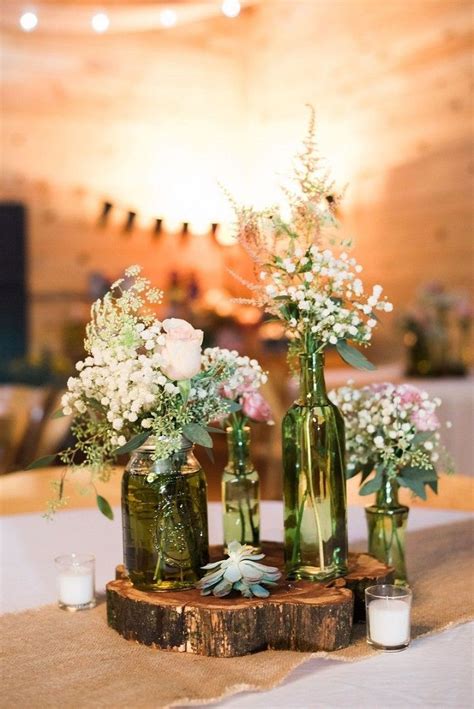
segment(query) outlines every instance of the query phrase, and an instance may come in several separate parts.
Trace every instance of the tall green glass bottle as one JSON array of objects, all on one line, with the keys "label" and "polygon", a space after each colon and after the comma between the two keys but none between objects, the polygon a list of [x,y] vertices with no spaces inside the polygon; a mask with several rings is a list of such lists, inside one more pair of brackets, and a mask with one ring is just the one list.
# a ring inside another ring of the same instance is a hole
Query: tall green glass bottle
[{"label": "tall green glass bottle", "polygon": [[320,354],[300,355],[300,396],[287,412],[282,422],[284,489],[285,568],[289,577],[321,581],[344,575],[347,571],[347,561],[348,557],[344,422],[339,410],[328,398],[324,378],[324,355]]}]

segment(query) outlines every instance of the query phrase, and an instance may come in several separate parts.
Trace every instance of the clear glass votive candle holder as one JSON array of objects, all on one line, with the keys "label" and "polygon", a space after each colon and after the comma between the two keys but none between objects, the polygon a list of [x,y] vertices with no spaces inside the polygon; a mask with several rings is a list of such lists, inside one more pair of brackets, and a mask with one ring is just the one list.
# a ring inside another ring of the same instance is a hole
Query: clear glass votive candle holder
[{"label": "clear glass votive candle holder", "polygon": [[410,644],[410,624],[412,593],[410,589],[389,584],[382,584],[369,587],[365,590],[367,642],[375,648],[389,652],[397,652],[405,649]]},{"label": "clear glass votive candle holder", "polygon": [[72,554],[62,555],[55,558],[55,563],[57,571],[58,603],[60,608],[70,611],[86,610],[95,607],[96,603],[95,596],[95,557],[90,554],[86,554],[70,553]]}]

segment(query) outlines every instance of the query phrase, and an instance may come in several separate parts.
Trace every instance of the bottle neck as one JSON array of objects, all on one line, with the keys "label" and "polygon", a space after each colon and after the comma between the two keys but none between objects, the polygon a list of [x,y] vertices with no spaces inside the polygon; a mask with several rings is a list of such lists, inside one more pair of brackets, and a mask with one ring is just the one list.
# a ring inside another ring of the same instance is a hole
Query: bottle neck
[{"label": "bottle neck", "polygon": [[388,477],[384,476],[384,481],[382,486],[376,494],[376,506],[384,508],[396,508],[400,507],[398,496],[399,484],[394,480],[390,480]]},{"label": "bottle neck", "polygon": [[324,376],[324,353],[315,353],[310,355],[306,354],[300,355],[300,397],[303,402],[308,404],[323,403],[329,403],[326,388]]},{"label": "bottle neck", "polygon": [[227,427],[227,442],[228,448],[229,466],[233,468],[236,473],[242,473],[246,471],[250,460],[250,429],[247,425],[242,427],[236,426]]}]

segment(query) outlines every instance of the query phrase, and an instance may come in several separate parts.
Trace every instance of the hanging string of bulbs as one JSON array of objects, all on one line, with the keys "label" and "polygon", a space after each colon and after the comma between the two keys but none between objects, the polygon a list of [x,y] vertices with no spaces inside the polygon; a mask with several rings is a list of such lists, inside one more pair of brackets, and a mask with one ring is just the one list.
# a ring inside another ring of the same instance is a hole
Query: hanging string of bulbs
[{"label": "hanging string of bulbs", "polygon": [[[228,246],[234,244],[235,242],[230,225],[224,225],[217,222],[196,226],[189,222],[171,223],[165,219],[157,217],[153,218],[149,218],[149,228],[154,238],[159,238],[162,234],[167,233],[180,234],[183,238],[190,235],[197,236],[211,236],[219,246]],[[113,211],[122,212],[122,232],[129,235],[135,228],[137,224],[137,211],[126,210],[110,201],[103,201],[101,207],[98,222],[100,227],[105,228],[110,221]]]},{"label": "hanging string of bulbs", "polygon": [[[28,10],[21,13],[19,20],[19,26],[25,32],[31,32],[39,27],[40,19],[38,11]],[[111,25],[111,20],[109,16],[106,12],[101,11],[93,14],[90,19],[90,26],[93,31],[99,34],[107,32]],[[165,7],[159,14],[159,22],[162,28],[167,29],[171,28],[179,24],[179,15],[174,9]],[[242,8],[239,0],[222,0],[220,7],[222,14],[226,17],[232,19],[238,17]]]}]

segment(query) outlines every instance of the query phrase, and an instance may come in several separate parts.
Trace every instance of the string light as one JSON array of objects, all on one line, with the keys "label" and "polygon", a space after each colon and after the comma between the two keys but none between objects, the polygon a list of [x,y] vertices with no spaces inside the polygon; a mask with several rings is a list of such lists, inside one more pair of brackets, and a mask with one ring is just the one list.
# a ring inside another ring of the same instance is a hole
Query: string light
[{"label": "string light", "polygon": [[102,12],[94,14],[91,20],[91,25],[93,30],[98,33],[103,33],[107,31],[110,25],[110,20],[107,14]]},{"label": "string light", "polygon": [[20,18],[19,23],[24,32],[28,32],[32,31],[37,27],[38,23],[38,16],[33,12],[29,11],[23,13]]},{"label": "string light", "polygon": [[168,28],[175,26],[177,22],[177,16],[176,12],[170,9],[165,9],[159,14],[159,19],[160,23],[163,27]]},{"label": "string light", "polygon": [[239,0],[223,0],[222,4],[221,9],[224,15],[229,18],[233,18],[237,17],[240,13],[241,7]]}]

